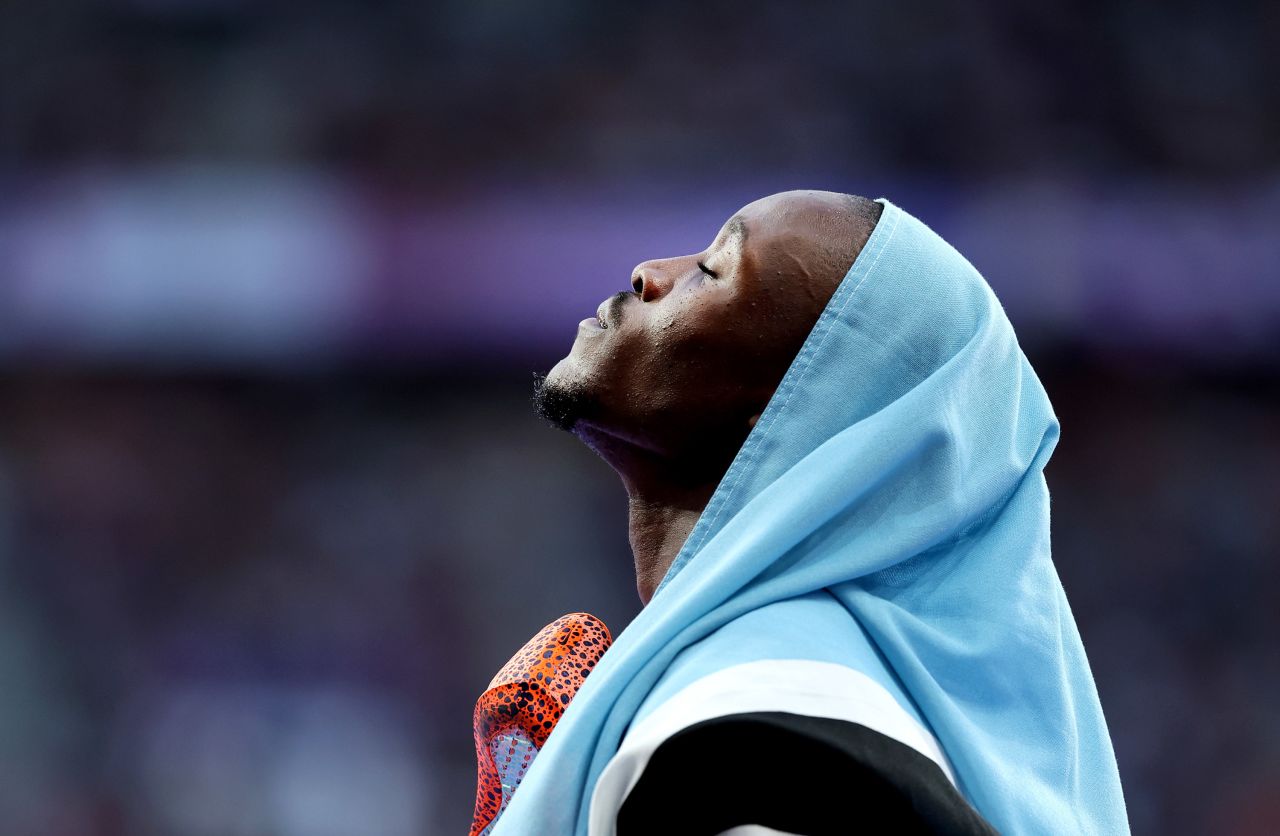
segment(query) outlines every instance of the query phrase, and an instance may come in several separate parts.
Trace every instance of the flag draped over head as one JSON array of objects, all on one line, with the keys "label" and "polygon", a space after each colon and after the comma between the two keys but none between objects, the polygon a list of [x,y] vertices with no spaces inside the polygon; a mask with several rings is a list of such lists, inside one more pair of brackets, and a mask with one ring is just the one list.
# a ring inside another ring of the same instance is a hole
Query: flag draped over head
[{"label": "flag draped over head", "polygon": [[[1115,758],[1082,643],[1050,557],[1048,488],[1042,471],[1058,440],[1060,424],[994,293],[973,266],[922,222],[883,199],[883,212],[875,230],[833,295],[652,599],[603,657],[565,712],[495,830],[495,834],[587,834],[593,790],[630,727],[656,711],[683,685],[733,664],[780,657],[840,662],[875,679],[936,738],[955,786],[1000,833],[1124,833],[1128,828]],[[840,619],[875,650],[838,640]]]}]

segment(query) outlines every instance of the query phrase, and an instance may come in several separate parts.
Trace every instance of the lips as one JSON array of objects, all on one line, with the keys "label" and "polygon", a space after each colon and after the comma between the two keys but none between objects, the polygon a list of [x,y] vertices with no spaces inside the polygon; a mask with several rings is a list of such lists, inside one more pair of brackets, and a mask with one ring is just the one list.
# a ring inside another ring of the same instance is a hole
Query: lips
[{"label": "lips", "polygon": [[603,301],[598,308],[596,314],[597,320],[601,328],[609,328],[620,324],[623,315],[622,308],[627,305],[636,294],[624,291],[616,294]]},{"label": "lips", "polygon": [[608,328],[607,309],[613,297],[611,297],[600,304],[596,312],[596,318],[601,328]]}]

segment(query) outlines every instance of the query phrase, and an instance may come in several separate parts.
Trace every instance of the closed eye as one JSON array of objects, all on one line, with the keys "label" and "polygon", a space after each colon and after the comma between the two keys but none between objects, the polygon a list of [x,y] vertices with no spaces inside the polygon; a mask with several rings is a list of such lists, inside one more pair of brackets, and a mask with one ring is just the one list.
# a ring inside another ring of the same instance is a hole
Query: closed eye
[{"label": "closed eye", "polygon": [[698,268],[705,274],[713,279],[718,278],[718,274],[710,269],[704,264],[700,260],[697,264]]}]

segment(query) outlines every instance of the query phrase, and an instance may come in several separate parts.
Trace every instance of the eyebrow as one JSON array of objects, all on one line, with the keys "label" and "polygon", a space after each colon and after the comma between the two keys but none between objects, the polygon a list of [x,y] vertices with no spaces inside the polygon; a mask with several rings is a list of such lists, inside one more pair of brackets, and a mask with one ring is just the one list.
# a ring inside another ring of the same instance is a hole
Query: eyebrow
[{"label": "eyebrow", "polygon": [[744,220],[739,216],[735,216],[726,221],[725,228],[729,237],[735,237],[739,239],[740,246],[745,242],[748,236],[748,231]]}]

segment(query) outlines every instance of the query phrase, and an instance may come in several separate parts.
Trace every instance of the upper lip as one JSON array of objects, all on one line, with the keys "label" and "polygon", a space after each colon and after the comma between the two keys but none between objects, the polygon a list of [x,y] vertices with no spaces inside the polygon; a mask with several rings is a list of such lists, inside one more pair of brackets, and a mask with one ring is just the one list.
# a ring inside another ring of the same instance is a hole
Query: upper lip
[{"label": "upper lip", "polygon": [[621,292],[610,297],[603,301],[598,307],[596,313],[597,319],[601,326],[605,328],[610,327],[612,321],[616,320],[619,306],[623,303],[626,297],[632,295],[630,292]]}]

